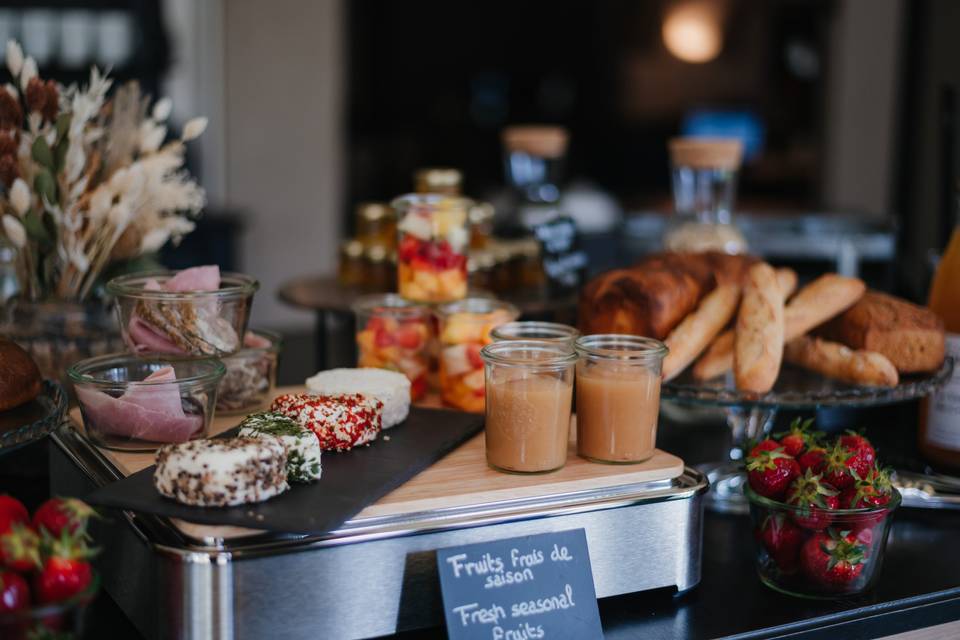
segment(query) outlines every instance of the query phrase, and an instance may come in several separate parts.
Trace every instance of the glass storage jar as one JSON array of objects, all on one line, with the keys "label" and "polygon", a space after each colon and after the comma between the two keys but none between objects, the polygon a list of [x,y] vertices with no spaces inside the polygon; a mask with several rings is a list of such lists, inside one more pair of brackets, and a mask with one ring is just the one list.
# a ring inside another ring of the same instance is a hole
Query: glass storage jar
[{"label": "glass storage jar", "polygon": [[473,204],[469,199],[432,194],[410,194],[395,199],[391,205],[398,211],[398,289],[401,296],[413,301],[439,303],[462,299],[467,293],[468,210]]},{"label": "glass storage jar", "polygon": [[655,448],[660,395],[662,361],[668,350],[662,342],[649,338],[617,334],[597,334],[581,337],[575,341],[575,348],[580,357],[577,366],[577,447],[579,455],[592,461],[612,463],[637,463],[645,461],[653,455]]},{"label": "glass storage jar", "polygon": [[570,343],[533,340],[511,340],[489,344],[480,351],[485,365],[486,400],[485,442],[487,463],[498,470],[515,473],[546,473],[560,468],[565,464],[568,448],[575,361],[577,356]]}]

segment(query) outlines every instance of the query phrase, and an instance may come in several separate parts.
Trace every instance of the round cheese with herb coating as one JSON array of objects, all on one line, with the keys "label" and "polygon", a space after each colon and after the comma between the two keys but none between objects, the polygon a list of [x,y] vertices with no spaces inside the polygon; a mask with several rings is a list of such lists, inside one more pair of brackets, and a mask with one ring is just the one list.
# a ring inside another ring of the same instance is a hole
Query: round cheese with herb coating
[{"label": "round cheese with herb coating", "polygon": [[378,399],[359,394],[347,394],[335,396],[326,396],[306,394],[286,394],[275,398],[270,410],[291,418],[315,434],[323,450],[345,451],[367,443],[375,439],[381,430],[383,404]]},{"label": "round cheese with herb coating", "polygon": [[292,483],[307,483],[321,478],[321,456],[322,452],[318,439],[313,432],[288,417],[276,412],[259,412],[247,416],[240,424],[239,437],[264,438],[278,438],[286,449],[287,458],[286,467],[288,481]]},{"label": "round cheese with herb coating", "polygon": [[196,506],[228,506],[260,502],[278,495],[287,489],[286,450],[278,439],[233,438],[195,440],[180,444],[163,446],[157,452],[154,485],[161,494],[184,504]]}]

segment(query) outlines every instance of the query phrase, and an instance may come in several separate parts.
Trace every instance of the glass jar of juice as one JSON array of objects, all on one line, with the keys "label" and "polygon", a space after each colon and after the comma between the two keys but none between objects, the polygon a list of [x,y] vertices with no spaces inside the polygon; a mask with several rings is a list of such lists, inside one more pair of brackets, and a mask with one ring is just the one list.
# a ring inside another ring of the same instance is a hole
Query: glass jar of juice
[{"label": "glass jar of juice", "polygon": [[438,308],[440,353],[440,386],[442,399],[446,404],[465,411],[480,413],[484,411],[485,386],[484,381],[484,364],[480,354],[481,348],[492,342],[491,331],[499,325],[516,320],[519,316],[519,310],[511,304],[489,298],[467,298],[460,301],[443,305]]},{"label": "glass jar of juice", "polygon": [[576,371],[577,443],[578,455],[592,461],[611,463],[638,463],[648,459],[654,454],[659,408],[662,361],[668,350],[662,342],[649,338],[616,334],[598,334],[579,338],[575,343],[575,348],[580,357]]},{"label": "glass jar of juice", "polygon": [[473,204],[469,199],[432,194],[410,194],[395,199],[391,205],[398,211],[398,289],[401,296],[413,301],[439,303],[462,299],[467,294],[467,254],[469,241],[468,210]]},{"label": "glass jar of juice", "polygon": [[421,400],[428,390],[428,377],[431,366],[431,343],[433,331],[433,316],[430,308],[407,301],[395,294],[376,294],[360,297],[353,305],[353,310],[356,315],[358,360],[358,366],[388,369],[403,373],[411,381],[411,401]]},{"label": "glass jar of juice", "polygon": [[543,473],[558,469],[565,464],[567,456],[575,364],[577,356],[570,342],[550,342],[539,340],[507,340],[493,343],[482,348],[481,356],[485,364],[486,404],[485,438],[487,463],[498,470],[517,473]]}]

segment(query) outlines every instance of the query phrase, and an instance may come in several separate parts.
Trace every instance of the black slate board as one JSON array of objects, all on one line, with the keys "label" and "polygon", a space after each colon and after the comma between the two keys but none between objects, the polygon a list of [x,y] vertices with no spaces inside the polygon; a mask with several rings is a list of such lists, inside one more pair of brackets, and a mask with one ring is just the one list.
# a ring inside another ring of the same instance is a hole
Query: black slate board
[{"label": "black slate board", "polygon": [[322,456],[322,478],[308,485],[292,485],[287,492],[262,503],[220,508],[186,506],[161,496],[153,486],[153,466],[98,489],[85,497],[92,504],[181,519],[201,524],[237,526],[276,532],[321,535],[337,529],[346,521],[443,457],[483,428],[483,416],[453,411],[412,407],[408,418],[401,424],[384,432],[372,444],[347,452],[324,452]]}]

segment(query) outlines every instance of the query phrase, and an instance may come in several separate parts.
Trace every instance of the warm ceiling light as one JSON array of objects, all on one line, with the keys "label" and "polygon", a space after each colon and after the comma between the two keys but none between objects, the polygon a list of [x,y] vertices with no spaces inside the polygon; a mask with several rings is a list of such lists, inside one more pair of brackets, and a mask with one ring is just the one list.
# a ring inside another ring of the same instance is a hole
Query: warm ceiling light
[{"label": "warm ceiling light", "polygon": [[662,30],[662,36],[667,49],[680,60],[693,63],[704,63],[716,58],[722,48],[723,40],[721,15],[708,2],[686,2],[677,4],[670,8],[665,15]]}]

